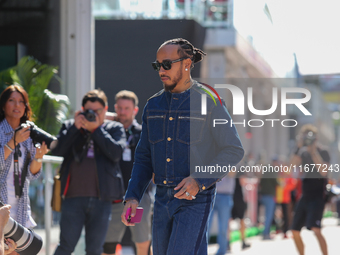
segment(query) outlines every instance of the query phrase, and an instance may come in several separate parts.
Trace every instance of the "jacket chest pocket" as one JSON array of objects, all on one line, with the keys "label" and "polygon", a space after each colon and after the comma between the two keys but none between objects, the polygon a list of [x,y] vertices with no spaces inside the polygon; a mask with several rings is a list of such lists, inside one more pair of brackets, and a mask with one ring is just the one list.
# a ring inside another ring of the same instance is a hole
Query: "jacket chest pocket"
[{"label": "jacket chest pocket", "polygon": [[165,136],[165,113],[164,115],[158,114],[160,115],[150,115],[147,117],[148,125],[148,134],[149,142],[153,144],[163,141]]},{"label": "jacket chest pocket", "polygon": [[203,134],[203,130],[206,119],[202,116],[201,115],[195,116],[191,116],[179,115],[178,118],[178,123],[176,139],[180,142],[186,144],[194,144],[200,142],[201,142]]}]

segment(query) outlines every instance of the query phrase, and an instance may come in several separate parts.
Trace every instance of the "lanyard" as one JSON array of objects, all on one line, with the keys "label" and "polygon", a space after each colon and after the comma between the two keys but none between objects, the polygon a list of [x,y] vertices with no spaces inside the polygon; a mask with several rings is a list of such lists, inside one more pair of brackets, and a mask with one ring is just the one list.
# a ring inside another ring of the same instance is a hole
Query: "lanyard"
[{"label": "lanyard", "polygon": [[[16,145],[15,133],[14,134],[13,138],[15,147],[14,150],[14,158],[13,156],[14,162],[14,178],[15,194],[16,198],[20,198],[22,194],[23,190],[23,188],[26,176],[26,172],[21,174],[21,176],[20,175],[19,168],[19,162],[18,160],[22,155],[20,148],[20,144]],[[25,167],[26,167],[26,162],[24,163]],[[21,179],[20,181],[20,177],[21,177]]]},{"label": "lanyard", "polygon": [[133,134],[131,128],[128,128],[128,131],[127,129],[129,136],[126,143],[128,147],[130,147],[130,143],[133,138]]},{"label": "lanyard", "polygon": [[15,194],[16,198],[20,198],[21,196],[22,191],[20,183],[19,168],[19,164],[18,160],[19,154],[21,157],[20,145],[16,146],[15,145],[14,158],[14,176]]}]

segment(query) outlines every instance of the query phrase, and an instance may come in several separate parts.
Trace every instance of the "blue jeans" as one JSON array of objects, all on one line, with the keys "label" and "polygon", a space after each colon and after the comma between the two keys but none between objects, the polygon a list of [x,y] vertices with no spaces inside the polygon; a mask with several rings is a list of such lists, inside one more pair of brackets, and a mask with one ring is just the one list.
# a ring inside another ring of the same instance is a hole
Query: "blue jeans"
[{"label": "blue jeans", "polygon": [[265,207],[265,227],[263,232],[263,236],[269,236],[270,232],[270,228],[274,217],[275,207],[275,203],[274,196],[270,195],[261,195],[260,199],[261,205],[262,203]]},{"label": "blue jeans", "polygon": [[153,234],[153,253],[159,255],[175,255],[179,254],[184,255],[206,255],[208,251],[207,242],[207,223],[215,195],[215,188],[209,189],[198,193],[195,200],[187,200],[174,198],[174,194],[178,191],[174,191],[174,187],[157,186],[155,200],[152,236]]},{"label": "blue jeans", "polygon": [[101,255],[110,218],[111,212],[111,202],[109,201],[100,200],[94,197],[78,197],[74,198],[67,198],[62,201],[62,211],[60,223],[60,242],[54,254],[55,255],[71,255],[80,237],[83,226],[85,226],[85,232],[86,254],[89,255]]},{"label": "blue jeans", "polygon": [[216,212],[218,216],[218,232],[217,241],[219,245],[219,248],[216,254],[221,255],[225,254],[227,251],[228,244],[227,239],[227,233],[229,224],[229,220],[231,216],[231,212],[233,205],[233,195],[227,194],[223,194],[217,193],[216,196],[215,202],[209,221],[209,228],[211,227],[214,213]]}]

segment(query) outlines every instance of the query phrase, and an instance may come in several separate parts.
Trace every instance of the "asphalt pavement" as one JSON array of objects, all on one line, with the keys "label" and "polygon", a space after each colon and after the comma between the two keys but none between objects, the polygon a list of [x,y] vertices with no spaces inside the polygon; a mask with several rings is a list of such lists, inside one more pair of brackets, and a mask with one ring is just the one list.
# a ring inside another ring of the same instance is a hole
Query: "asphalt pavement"
[{"label": "asphalt pavement", "polygon": [[[239,241],[232,243],[230,253],[226,254],[245,255],[274,255],[272,254],[279,255],[298,255],[290,230],[288,233],[288,238],[284,239],[283,234],[271,235],[272,240],[262,240],[262,236],[258,236],[252,237],[247,239],[247,243],[251,244],[250,248],[243,250],[241,248],[241,242]],[[328,247],[328,255],[336,255],[340,254],[340,226],[337,225],[338,222],[336,218],[326,218],[322,220],[322,232],[326,240]],[[305,228],[302,228],[301,235],[305,245],[305,255],[320,255],[322,254],[317,240],[312,231],[310,231]],[[218,248],[218,244],[209,245],[209,255],[214,255]]]},{"label": "asphalt pavement", "polygon": [[[231,244],[231,249],[229,254],[242,255],[270,255],[274,254],[277,255],[298,255],[295,245],[290,232],[288,232],[288,238],[284,239],[282,234],[272,235],[272,240],[264,240],[259,236],[252,237],[247,239],[247,243],[251,244],[250,248],[242,250],[240,240]],[[340,227],[336,218],[324,218],[322,221],[322,233],[324,234],[328,247],[328,255],[340,255]],[[318,244],[317,240],[312,231],[310,231],[304,228],[301,233],[305,246],[305,255],[320,255],[322,254]],[[59,227],[53,227],[51,233],[50,255],[53,254],[59,238]],[[83,232],[82,237],[73,255],[84,255],[84,234]],[[210,244],[208,251],[208,255],[214,255],[218,248],[218,244]],[[131,248],[127,247],[123,247],[120,255],[133,255]],[[45,240],[45,229],[34,230]],[[39,255],[47,255],[45,243]]]}]

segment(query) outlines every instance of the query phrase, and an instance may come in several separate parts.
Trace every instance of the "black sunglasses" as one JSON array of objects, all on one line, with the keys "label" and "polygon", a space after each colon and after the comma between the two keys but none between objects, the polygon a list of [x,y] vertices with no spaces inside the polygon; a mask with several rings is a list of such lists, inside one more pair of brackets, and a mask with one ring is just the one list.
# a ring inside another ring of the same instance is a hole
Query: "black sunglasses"
[{"label": "black sunglasses", "polygon": [[160,63],[157,61],[151,63],[153,68],[154,68],[155,71],[159,71],[162,66],[164,70],[170,70],[171,68],[172,63],[174,63],[179,62],[188,58],[189,57],[183,57],[185,58],[181,58],[176,60],[165,60],[161,63]]}]

